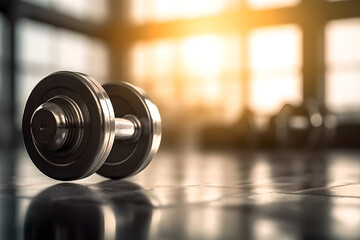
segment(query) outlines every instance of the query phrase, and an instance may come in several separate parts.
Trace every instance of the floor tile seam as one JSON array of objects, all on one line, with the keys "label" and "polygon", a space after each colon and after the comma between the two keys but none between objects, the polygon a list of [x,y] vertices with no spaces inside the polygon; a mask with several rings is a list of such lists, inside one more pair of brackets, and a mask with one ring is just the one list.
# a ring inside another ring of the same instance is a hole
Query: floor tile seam
[{"label": "floor tile seam", "polygon": [[355,185],[359,185],[360,183],[360,182],[354,182],[356,183],[351,183],[343,184],[335,185],[320,187],[314,188],[304,189],[296,192],[302,193],[300,192],[306,192],[311,191],[331,189],[336,188],[350,186]]},{"label": "floor tile seam", "polygon": [[281,194],[291,195],[306,196],[323,197],[334,198],[344,198],[359,199],[360,201],[360,196],[353,196],[345,195],[329,194],[313,194],[307,193],[291,192],[282,193]]}]

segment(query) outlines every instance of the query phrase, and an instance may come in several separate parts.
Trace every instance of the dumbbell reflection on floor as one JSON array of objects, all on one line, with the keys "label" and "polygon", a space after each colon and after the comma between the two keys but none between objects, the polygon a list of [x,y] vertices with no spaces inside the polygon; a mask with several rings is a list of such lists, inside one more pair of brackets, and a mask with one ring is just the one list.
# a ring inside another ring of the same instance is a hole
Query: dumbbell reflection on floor
[{"label": "dumbbell reflection on floor", "polygon": [[161,134],[161,121],[159,112],[156,106],[142,90],[127,83],[119,82],[106,84],[102,86],[89,76],[81,73],[63,71],[54,73],[46,77],[37,84],[31,93],[25,107],[22,126],[24,142],[30,157],[39,170],[50,177],[61,180],[73,180],[86,177],[96,172],[106,177],[113,178],[121,178],[136,174],[142,170],[150,163],[160,144]]},{"label": "dumbbell reflection on floor", "polygon": [[[143,239],[149,234],[156,234],[159,227],[158,217],[160,212],[155,209],[151,201],[158,201],[155,196],[150,195],[146,192],[138,185],[134,183],[126,181],[117,182],[115,185],[111,182],[106,181],[95,185],[95,188],[89,188],[85,186],[72,183],[62,183],[54,185],[44,190],[31,199],[31,201],[26,210],[24,225],[24,239],[135,239]],[[117,186],[121,185],[119,194],[108,194],[109,189],[119,191]]]}]

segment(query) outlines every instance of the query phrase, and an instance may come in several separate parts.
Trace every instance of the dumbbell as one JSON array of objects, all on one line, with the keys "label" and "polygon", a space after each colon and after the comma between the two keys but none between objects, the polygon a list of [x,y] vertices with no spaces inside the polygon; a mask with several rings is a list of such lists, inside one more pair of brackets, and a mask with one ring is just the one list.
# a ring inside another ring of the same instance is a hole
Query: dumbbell
[{"label": "dumbbell", "polygon": [[52,178],[60,180],[74,180],[84,178],[96,172],[105,177],[117,179],[127,177],[139,173],[150,163],[159,147],[161,138],[161,120],[159,112],[156,106],[143,90],[128,83],[121,82],[107,83],[101,86],[96,80],[84,74],[75,72],[62,71],[50,74],[40,81],[33,89],[27,101],[23,115],[22,128],[24,143],[30,157],[37,168],[46,175]]}]

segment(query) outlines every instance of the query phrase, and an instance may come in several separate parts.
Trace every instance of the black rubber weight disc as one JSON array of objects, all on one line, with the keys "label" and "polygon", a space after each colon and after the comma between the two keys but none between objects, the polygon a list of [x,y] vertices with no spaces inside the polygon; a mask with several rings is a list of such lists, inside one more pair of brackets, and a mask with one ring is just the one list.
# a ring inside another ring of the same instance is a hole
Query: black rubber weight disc
[{"label": "black rubber weight disc", "polygon": [[151,161],[159,146],[161,137],[161,121],[159,112],[157,108],[146,94],[140,89],[126,83],[119,82],[117,83],[111,83],[103,85],[103,87],[107,93],[112,103],[116,118],[122,118],[127,115],[132,115],[138,118],[141,126],[140,131],[140,135],[137,141],[130,142],[126,140],[115,140],[111,151],[104,165],[97,171],[100,175],[114,179],[127,177],[136,174],[145,168]]},{"label": "black rubber weight disc", "polygon": [[[69,72],[56,72],[46,77],[38,83],[31,93],[25,107],[22,126],[24,143],[31,159],[40,171],[52,178],[62,180],[73,180],[83,178],[97,171],[106,159],[107,155],[110,151],[114,136],[114,115],[110,101],[106,93],[99,84],[87,76],[79,73]],[[82,137],[76,148],[69,150],[64,149],[60,151],[51,152],[41,148],[33,141],[30,129],[30,124],[32,115],[39,106],[55,96],[62,96],[70,97],[79,107],[83,116]]]}]

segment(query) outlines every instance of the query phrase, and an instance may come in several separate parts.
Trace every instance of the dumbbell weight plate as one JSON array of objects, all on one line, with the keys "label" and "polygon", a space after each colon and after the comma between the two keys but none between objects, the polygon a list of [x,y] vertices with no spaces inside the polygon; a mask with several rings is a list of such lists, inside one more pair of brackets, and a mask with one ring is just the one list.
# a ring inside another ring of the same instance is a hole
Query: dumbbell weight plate
[{"label": "dumbbell weight plate", "polygon": [[150,163],[160,144],[161,136],[161,121],[159,112],[157,108],[144,91],[127,83],[119,82],[115,83],[110,83],[103,85],[103,87],[107,93],[111,101],[115,114],[115,118],[128,118],[134,116],[138,119],[140,126],[137,138],[133,140],[115,140],[111,151],[106,161],[96,173],[109,178],[121,178],[133,175],[141,171]]},{"label": "dumbbell weight plate", "polygon": [[[101,86],[97,82],[86,75],[72,72],[56,72],[46,77],[38,83],[31,93],[25,107],[22,126],[24,142],[30,157],[39,170],[49,177],[61,180],[73,180],[86,177],[97,171],[105,161],[111,149],[114,138],[114,132],[115,126],[114,114],[111,103],[106,93]],[[82,126],[72,126],[70,131],[76,131],[78,139],[68,146],[55,151],[51,151],[36,143],[31,134],[31,118],[36,109],[42,104],[57,96],[65,96],[75,102],[81,112],[83,120]]]}]

